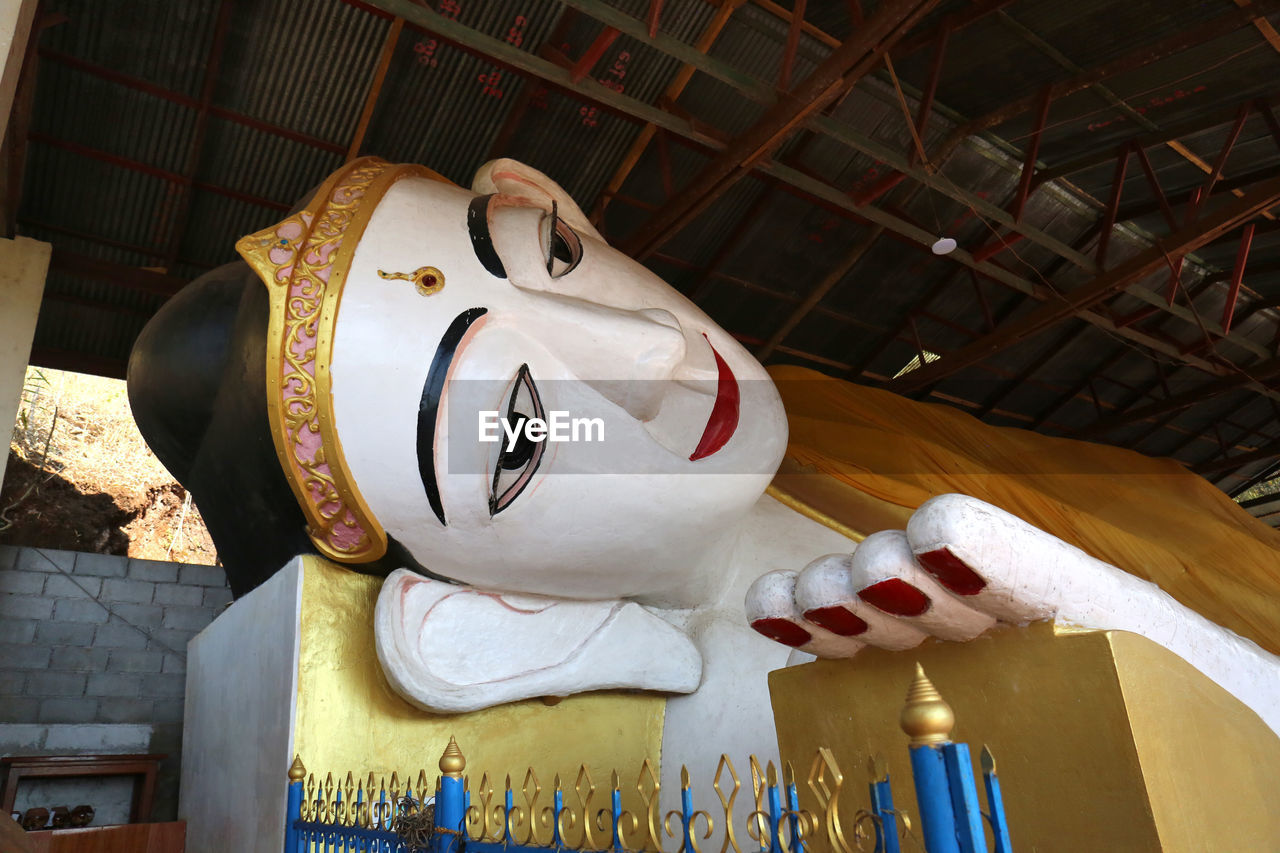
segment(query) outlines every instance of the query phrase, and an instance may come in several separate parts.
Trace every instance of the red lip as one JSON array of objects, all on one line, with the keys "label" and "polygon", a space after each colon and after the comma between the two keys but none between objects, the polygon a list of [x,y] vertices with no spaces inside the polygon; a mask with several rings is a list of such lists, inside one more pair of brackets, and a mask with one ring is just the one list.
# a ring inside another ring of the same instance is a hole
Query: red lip
[{"label": "red lip", "polygon": [[727,364],[710,343],[708,338],[718,369],[718,381],[717,396],[703,434],[693,454],[689,457],[692,462],[712,455],[723,447],[733,435],[739,422],[740,408],[740,393],[736,379]]}]

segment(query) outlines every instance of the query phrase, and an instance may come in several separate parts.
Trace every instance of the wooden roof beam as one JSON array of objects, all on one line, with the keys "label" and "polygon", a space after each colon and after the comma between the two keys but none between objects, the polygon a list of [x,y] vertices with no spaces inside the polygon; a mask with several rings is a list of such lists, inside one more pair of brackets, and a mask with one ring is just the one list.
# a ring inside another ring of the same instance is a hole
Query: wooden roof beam
[{"label": "wooden roof beam", "polygon": [[1181,256],[1232,230],[1280,201],[1280,177],[1257,186],[1243,198],[1233,200],[1102,274],[1089,283],[1062,295],[1052,294],[1042,306],[953,353],[948,357],[932,363],[894,381],[890,387],[899,392],[916,390],[953,374],[1038,334],[1083,310],[1087,310],[1164,266],[1169,258]]},{"label": "wooden roof beam", "polygon": [[[194,109],[200,109],[200,101],[187,95],[163,87],[146,80],[121,73],[113,69],[91,63],[77,57],[40,47],[37,54],[42,58],[103,80],[159,98],[176,104]],[[305,145],[338,154],[344,154],[346,149],[343,145],[315,137],[258,119],[236,111],[210,105],[208,113],[219,118]]]},{"label": "wooden roof beam", "polygon": [[780,98],[753,126],[735,139],[676,196],[622,245],[622,250],[642,261],[759,163],[766,159],[810,118],[867,74],[897,42],[937,4],[940,0],[886,0],[876,14],[819,65],[806,79]]},{"label": "wooden roof beam", "polygon": [[[1251,98],[1239,104],[1152,132],[1140,133],[1127,140],[1127,144],[1143,149],[1159,146],[1230,123],[1235,119],[1241,106],[1252,104],[1261,111],[1265,109],[1273,95]],[[1116,144],[1110,142],[1107,146],[1076,158],[1041,170],[1035,175],[1035,183],[1039,184],[1059,179],[1081,171],[1111,162],[1115,156]]]},{"label": "wooden roof beam", "polygon": [[210,111],[223,56],[227,42],[234,10],[234,0],[221,0],[217,14],[213,39],[205,65],[205,71],[192,141],[183,171],[184,183],[179,184],[177,208],[170,220],[165,268],[170,268],[177,260],[185,237],[195,192],[194,182],[199,166],[207,134]]},{"label": "wooden roof beam", "polygon": [[[982,215],[1058,255],[1091,274],[1098,272],[1093,260],[1036,228],[1015,221],[1006,211],[958,187],[899,152],[826,115],[813,115],[807,126],[885,164],[890,168],[977,211]],[[770,86],[689,46],[660,34],[657,40],[649,36],[644,22],[597,0],[569,0],[569,6],[646,44],[688,63],[685,71],[692,75],[694,68],[734,87],[744,96],[768,107],[777,104]],[[956,13],[912,39],[921,42],[912,49],[936,43],[945,32],[952,32],[1005,5],[1001,3],[977,4],[973,8],[974,14]],[[464,38],[449,33],[460,26],[455,22],[440,18],[440,26],[432,26],[432,31],[467,50],[481,53],[500,62],[504,57],[487,44],[494,41],[474,32]],[[719,140],[710,140],[689,122],[671,116],[669,124],[656,123],[676,134],[716,150],[725,148]],[[607,98],[594,97],[594,90],[579,88],[588,81],[581,81],[570,94],[595,101],[606,108],[634,117],[642,116],[639,109],[652,110],[651,106],[634,104],[621,110]],[[1195,319],[1180,306],[1161,304],[1161,309],[1192,323]],[[522,62],[513,64],[517,71],[534,74],[555,84],[555,80]],[[376,5],[388,6],[388,14],[401,12],[397,0],[377,0]],[[812,190],[790,178],[781,178],[805,194]],[[637,157],[647,142],[637,141],[632,153]],[[428,25],[405,11],[405,17],[423,27]],[[1231,340],[1249,349],[1249,344],[1232,335]],[[733,4],[741,0],[724,0],[720,11]],[[894,49],[890,54],[899,58],[906,53]],[[1144,339],[1139,342],[1149,346],[1152,342]],[[596,206],[596,220],[602,207]],[[762,163],[761,171],[770,171]],[[890,225],[890,231],[902,232]]]},{"label": "wooden roof beam", "polygon": [[[1280,10],[1280,0],[1255,0],[1249,6],[1230,10],[1208,21],[1201,22],[1152,44],[1145,45],[1121,57],[1050,85],[1051,96],[1055,101],[1122,73],[1132,71],[1250,25],[1257,19]],[[962,140],[1004,123],[1034,108],[1042,94],[1037,92],[1008,103],[980,117],[973,119],[958,127],[943,145],[944,152],[948,152]]]},{"label": "wooden roof beam", "polygon": [[[567,95],[593,103],[602,109],[671,131],[675,138],[686,140],[702,150],[723,151],[726,144],[681,117],[605,87],[592,80],[570,81],[568,71],[549,61],[470,28],[410,0],[369,0],[361,5],[375,8],[389,16],[401,15],[409,23],[458,48],[520,74],[535,77]],[[930,173],[919,166],[908,166],[906,155],[859,134],[845,124],[817,115],[810,120],[811,128],[877,159],[940,192],[978,210],[983,216],[1026,234],[1029,239],[1087,269],[1094,269],[1093,261],[1036,229],[1014,225],[1008,213]],[[903,239],[928,247],[937,237],[873,207],[860,208],[842,191],[777,162],[768,161],[757,164],[760,174],[798,195],[856,220],[878,222]],[[1080,315],[1087,321],[1148,348],[1194,366],[1213,375],[1222,375],[1222,366],[1190,354],[1179,352],[1179,348],[1133,329],[1117,329],[1109,319],[1088,310]],[[955,251],[947,259],[971,267],[984,276],[1025,293],[1035,294],[1044,288],[992,263],[978,263],[962,250]],[[649,45],[665,49],[649,38],[644,23],[616,11],[606,22],[598,8],[603,3],[572,0],[574,7]],[[718,70],[717,80],[733,71],[682,43],[691,56],[678,56],[708,74]],[[752,88],[743,88],[744,96],[759,97]]]},{"label": "wooden roof beam", "polygon": [[1280,441],[1274,441],[1260,447],[1254,451],[1234,456],[1230,456],[1201,463],[1192,467],[1194,472],[1203,476],[1221,472],[1235,470],[1251,464],[1280,457]]},{"label": "wooden roof beam", "polygon": [[[604,211],[611,198],[619,192],[658,130],[653,123],[646,123],[641,130],[605,187],[592,213],[592,222],[598,226],[602,223]],[[721,4],[699,36],[694,48],[700,54],[707,55],[734,12],[745,0],[722,0]],[[697,69],[694,65],[685,63],[667,86],[661,100],[674,103],[684,91]],[[650,33],[650,39],[656,38],[657,33]]]},{"label": "wooden roof beam", "polygon": [[187,279],[144,268],[130,266],[87,256],[54,246],[50,262],[50,271],[62,273],[89,280],[106,282],[129,289],[167,297],[172,296],[188,283]]},{"label": "wooden roof beam", "polygon": [[789,333],[811,312],[826,295],[848,275],[879,238],[886,228],[881,225],[875,225],[855,242],[846,255],[834,269],[825,276],[783,322],[765,343],[756,350],[755,355],[759,361],[764,362],[786,338]]},{"label": "wooden roof beam", "polygon": [[[1245,188],[1280,174],[1280,165],[1274,165],[1230,178],[1223,178],[1216,183],[1217,189],[1223,193]],[[1124,222],[1163,212],[1161,203],[1157,197],[1153,199],[1121,206],[1116,217],[1116,222]],[[1170,209],[1184,206],[1190,203],[1196,190],[1202,188],[1203,184],[1199,183],[1194,186],[1165,194],[1165,199]]]},{"label": "wooden roof beam", "polygon": [[1167,414],[1181,411],[1191,406],[1217,397],[1223,394],[1249,387],[1253,384],[1263,384],[1280,374],[1280,358],[1265,361],[1239,370],[1238,374],[1213,381],[1136,409],[1130,412],[1102,419],[1075,433],[1076,437],[1083,438],[1096,437],[1128,425]]}]

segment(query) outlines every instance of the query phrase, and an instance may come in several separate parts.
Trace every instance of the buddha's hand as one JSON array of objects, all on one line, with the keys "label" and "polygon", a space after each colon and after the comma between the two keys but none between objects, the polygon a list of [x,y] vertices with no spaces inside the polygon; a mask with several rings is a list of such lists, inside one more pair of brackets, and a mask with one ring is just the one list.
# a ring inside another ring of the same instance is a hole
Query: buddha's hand
[{"label": "buddha's hand", "polygon": [[746,616],[755,630],[781,643],[824,658],[850,657],[867,644],[892,651],[914,647],[928,637],[957,641],[971,640],[999,622],[1017,624],[1049,619],[1076,627],[1131,631],[1167,647],[1256,710],[1275,727],[1280,727],[1280,712],[1262,710],[1280,703],[1280,660],[1180,604],[1158,587],[1101,561],[1002,510],[965,495],[948,494],[927,501],[912,516],[905,531],[883,531],[867,537],[851,554],[834,554],[816,559],[799,572],[775,571],[758,578],[746,594]]}]

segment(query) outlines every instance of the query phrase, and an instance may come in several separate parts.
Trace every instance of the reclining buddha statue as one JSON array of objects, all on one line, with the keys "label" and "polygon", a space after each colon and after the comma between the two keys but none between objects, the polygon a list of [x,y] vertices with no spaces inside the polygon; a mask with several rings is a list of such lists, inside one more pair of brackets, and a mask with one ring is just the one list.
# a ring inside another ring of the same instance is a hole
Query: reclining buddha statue
[{"label": "reclining buddha statue", "polygon": [[238,242],[244,260],[208,273],[171,300],[141,334],[129,367],[129,393],[139,425],[156,454],[197,501],[236,595],[243,597],[298,553],[317,553],[354,571],[385,576],[374,621],[378,658],[391,688],[419,708],[453,714],[527,698],[618,688],[696,695],[667,714],[739,713],[727,697],[763,687],[764,674],[795,656],[850,657],[866,646],[907,650],[927,640],[967,641],[1000,624],[1042,620],[1143,634],[1179,655],[1280,728],[1278,537],[1172,461],[980,424],[967,415],[793,368],[766,369],[693,303],[605,241],[571,198],[544,174],[511,160],[485,163],[468,190],[422,167],[365,158],[345,165],[288,219]]}]

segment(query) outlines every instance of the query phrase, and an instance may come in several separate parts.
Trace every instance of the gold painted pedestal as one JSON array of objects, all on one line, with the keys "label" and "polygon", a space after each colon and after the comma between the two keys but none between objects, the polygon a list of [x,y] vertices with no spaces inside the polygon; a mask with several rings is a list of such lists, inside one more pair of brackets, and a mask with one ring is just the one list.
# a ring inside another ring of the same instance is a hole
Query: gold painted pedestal
[{"label": "gold painted pedestal", "polygon": [[377,660],[373,632],[374,607],[383,579],[350,572],[318,557],[303,559],[297,699],[293,730],[294,749],[309,770],[322,779],[325,772],[386,775],[427,770],[430,778],[451,735],[455,737],[467,757],[468,773],[478,778],[484,770],[499,785],[508,772],[517,788],[531,765],[547,788],[556,772],[565,780],[574,780],[580,764],[585,764],[597,782],[607,782],[612,770],[633,774],[648,757],[656,767],[661,748],[664,698],[636,693],[605,692],[568,697],[553,706],[536,699],[458,715],[435,715],[416,708],[391,691]]},{"label": "gold painted pedestal", "polygon": [[[907,653],[867,649],[851,661],[820,661],[771,673],[770,685],[781,754],[801,770],[819,746],[830,746],[844,772],[846,809],[866,807],[867,758],[876,753],[887,759],[897,808],[918,817],[905,736],[897,724],[905,693],[919,660],[958,719],[951,739],[970,744],[975,757],[985,742],[996,756],[1014,850],[1026,851],[1280,851],[1280,811],[1273,807],[1280,784],[1280,739],[1249,709],[1176,656],[1142,637],[1122,632],[1055,633],[1047,624],[1003,631],[963,644],[933,643]],[[904,850],[918,849],[906,838]]]}]

